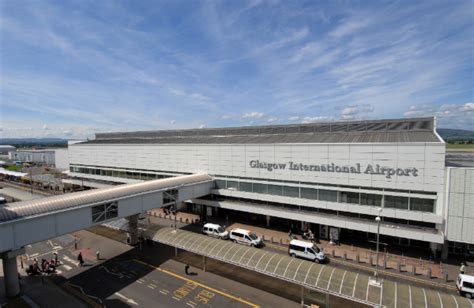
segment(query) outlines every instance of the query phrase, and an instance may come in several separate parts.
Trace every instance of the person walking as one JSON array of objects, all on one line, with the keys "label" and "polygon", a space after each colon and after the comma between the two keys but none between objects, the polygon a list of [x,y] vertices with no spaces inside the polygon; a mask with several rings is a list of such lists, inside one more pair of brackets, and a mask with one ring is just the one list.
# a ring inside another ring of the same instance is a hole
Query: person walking
[{"label": "person walking", "polygon": [[78,257],[77,255],[77,259],[79,262],[79,266],[83,266],[84,262],[82,254],[82,252],[79,252]]},{"label": "person walking", "polygon": [[459,270],[460,274],[465,274],[465,264],[463,263],[462,262]]},{"label": "person walking", "polygon": [[58,254],[56,251],[53,253],[54,257],[54,262],[56,266],[59,265]]}]

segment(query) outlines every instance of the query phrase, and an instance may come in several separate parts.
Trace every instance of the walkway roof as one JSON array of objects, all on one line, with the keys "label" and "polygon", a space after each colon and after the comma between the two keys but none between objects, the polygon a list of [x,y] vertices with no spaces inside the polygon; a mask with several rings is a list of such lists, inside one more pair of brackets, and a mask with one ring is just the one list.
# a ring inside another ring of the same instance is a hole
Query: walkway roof
[{"label": "walkway roof", "polygon": [[467,299],[459,296],[385,280],[382,288],[376,287],[369,284],[369,275],[348,271],[329,265],[323,265],[299,259],[276,253],[217,239],[183,230],[178,230],[175,234],[172,228],[162,228],[154,235],[153,240],[168,245],[215,259],[303,286],[307,288],[345,298],[373,306],[380,305],[388,307],[401,308],[410,307],[414,308],[421,307],[474,307],[472,303]]},{"label": "walkway roof", "polygon": [[126,184],[112,187],[67,194],[13,203],[8,207],[0,208],[0,223],[19,219],[23,217],[32,216],[55,212],[76,207],[89,206],[98,203],[108,202],[130,197],[163,189],[171,189],[174,187],[184,186],[204,182],[212,181],[212,177],[206,174],[196,174],[171,178],[154,180],[133,184]]}]

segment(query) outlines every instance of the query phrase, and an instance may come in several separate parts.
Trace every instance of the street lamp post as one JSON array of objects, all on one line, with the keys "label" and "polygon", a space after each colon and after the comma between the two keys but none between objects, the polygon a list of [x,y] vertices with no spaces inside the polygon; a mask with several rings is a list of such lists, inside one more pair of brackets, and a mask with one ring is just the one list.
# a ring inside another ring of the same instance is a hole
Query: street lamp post
[{"label": "street lamp post", "polygon": [[380,227],[380,223],[381,219],[380,216],[378,216],[374,219],[377,223],[377,227],[376,252],[376,262],[375,277],[376,281],[378,281],[378,275],[379,257],[379,243]]}]

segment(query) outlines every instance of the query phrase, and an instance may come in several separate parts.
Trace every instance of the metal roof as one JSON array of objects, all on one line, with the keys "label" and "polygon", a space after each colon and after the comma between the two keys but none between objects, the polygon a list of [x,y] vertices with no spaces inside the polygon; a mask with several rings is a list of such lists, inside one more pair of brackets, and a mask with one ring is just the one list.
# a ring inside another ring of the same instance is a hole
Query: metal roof
[{"label": "metal roof", "polygon": [[95,140],[88,141],[81,144],[121,144],[125,143],[136,144],[147,143],[170,144],[209,144],[228,143],[232,144],[269,143],[363,143],[408,142],[441,142],[434,130],[434,118],[418,118],[413,119],[376,120],[368,121],[336,122],[322,123],[236,127],[176,130],[105,133],[97,133]]},{"label": "metal roof", "polygon": [[9,207],[0,208],[0,223],[15,220],[24,217],[37,215],[59,211],[66,209],[121,199],[148,192],[157,191],[163,189],[167,189],[183,185],[212,181],[212,177],[206,174],[195,174],[170,178],[147,181],[142,183],[126,184],[112,187],[73,193],[19,202],[11,203]]},{"label": "metal roof", "polygon": [[420,307],[456,307],[460,308],[467,307],[472,308],[473,306],[469,299],[429,289],[421,288],[385,280],[382,289],[369,284],[369,275],[344,270],[331,265],[325,265],[294,258],[288,256],[213,238],[203,235],[183,230],[175,231],[171,228],[164,228],[157,231],[152,239],[158,242],[228,263],[300,285],[310,289],[330,294],[373,306],[382,305],[386,307],[402,308],[409,307],[415,308]]},{"label": "metal roof", "polygon": [[441,142],[433,132],[419,131],[407,131],[405,132],[376,132],[354,133],[316,133],[294,134],[252,135],[230,136],[199,136],[193,137],[185,136],[145,138],[127,138],[101,139],[91,140],[82,144],[263,144],[286,143],[378,143],[423,142]]}]

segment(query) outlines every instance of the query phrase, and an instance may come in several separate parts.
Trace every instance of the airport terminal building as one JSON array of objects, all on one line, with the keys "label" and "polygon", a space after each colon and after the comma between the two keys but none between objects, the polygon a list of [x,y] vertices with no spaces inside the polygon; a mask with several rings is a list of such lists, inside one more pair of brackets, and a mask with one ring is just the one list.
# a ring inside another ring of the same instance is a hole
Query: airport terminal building
[{"label": "airport terminal building", "polygon": [[208,173],[215,178],[215,188],[211,194],[188,202],[187,209],[207,216],[222,215],[242,216],[260,223],[282,228],[294,227],[301,228],[310,227],[319,237],[346,240],[354,238],[373,240],[378,229],[375,219],[379,214],[382,219],[380,230],[383,242],[394,245],[430,248],[445,256],[448,252],[459,253],[474,243],[474,168],[445,167],[445,143],[436,132],[434,118],[405,119],[219,128],[114,133],[97,133],[96,139],[72,145],[69,149],[71,183],[99,187],[109,184],[126,183],[196,173]]}]

